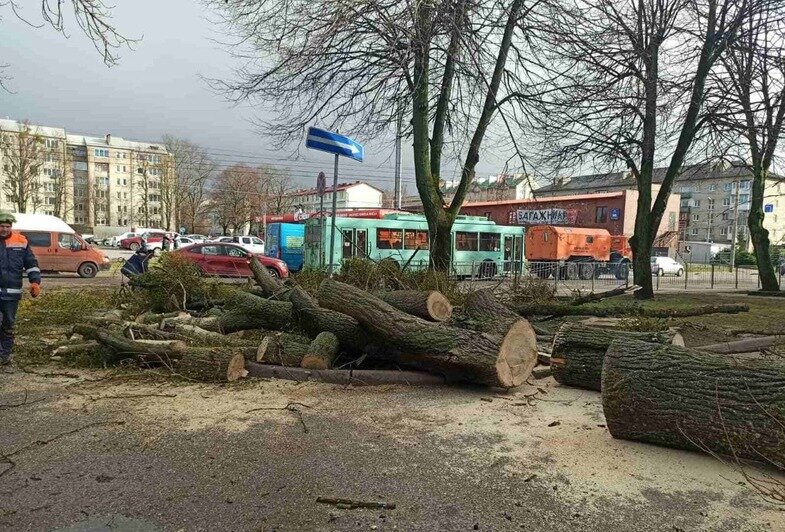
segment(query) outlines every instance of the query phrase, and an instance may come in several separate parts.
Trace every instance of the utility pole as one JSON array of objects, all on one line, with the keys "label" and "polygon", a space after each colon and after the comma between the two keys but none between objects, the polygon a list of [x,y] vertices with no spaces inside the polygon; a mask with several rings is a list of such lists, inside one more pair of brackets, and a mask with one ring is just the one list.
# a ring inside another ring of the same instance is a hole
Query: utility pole
[{"label": "utility pole", "polygon": [[732,272],[735,267],[735,260],[738,230],[738,217],[739,205],[740,183],[738,178],[734,183],[736,195],[734,204],[733,217],[732,242],[730,260],[730,268]]},{"label": "utility pole", "polygon": [[401,156],[402,151],[401,147],[402,137],[402,125],[403,113],[399,110],[397,122],[397,127],[395,145],[395,164],[394,199],[394,209],[399,210],[401,209]]}]

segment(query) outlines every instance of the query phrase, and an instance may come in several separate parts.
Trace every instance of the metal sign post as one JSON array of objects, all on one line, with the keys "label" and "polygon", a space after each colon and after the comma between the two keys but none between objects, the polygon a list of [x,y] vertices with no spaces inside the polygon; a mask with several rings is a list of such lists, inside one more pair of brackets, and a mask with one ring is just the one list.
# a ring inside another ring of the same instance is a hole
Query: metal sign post
[{"label": "metal sign post", "polygon": [[[339,155],[362,162],[364,157],[364,147],[351,138],[332,132],[311,127],[306,138],[306,147],[334,154],[334,169],[332,210],[331,214],[332,218],[329,254],[330,252],[328,273],[332,275],[334,268],[334,255],[336,228],[337,198]],[[320,204],[323,208],[323,200],[320,199]]]},{"label": "metal sign post", "polygon": [[319,266],[320,268],[324,266],[324,244],[323,240],[325,215],[324,217],[324,196],[326,185],[326,176],[323,172],[319,172],[317,179],[317,191],[320,198],[320,204],[319,208],[320,218],[319,232],[320,230],[319,249]]}]

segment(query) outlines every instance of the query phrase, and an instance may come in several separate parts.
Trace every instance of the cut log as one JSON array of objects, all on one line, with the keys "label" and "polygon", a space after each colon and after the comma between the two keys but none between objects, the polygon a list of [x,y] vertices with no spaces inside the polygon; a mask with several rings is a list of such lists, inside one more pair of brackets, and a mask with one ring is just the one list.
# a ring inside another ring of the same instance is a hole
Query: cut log
[{"label": "cut log", "polygon": [[387,384],[418,385],[439,385],[447,383],[444,377],[421,372],[407,371],[375,370],[316,370],[260,364],[252,362],[246,362],[246,366],[249,372],[249,376],[263,378],[274,378],[291,380],[300,382],[309,381],[314,381],[335,384],[361,386]]},{"label": "cut log", "polygon": [[209,331],[226,334],[242,330],[254,329],[281,330],[289,327],[291,323],[291,303],[280,301],[272,301],[239,290],[226,299],[224,312],[217,316],[198,318],[180,316],[166,320],[167,326],[175,321],[196,326]]},{"label": "cut log", "polygon": [[186,341],[188,337],[178,334],[161,330],[153,326],[132,322],[122,322],[123,330],[123,335],[127,338],[135,340],[143,339],[160,340],[175,340]]},{"label": "cut log", "polygon": [[255,256],[250,259],[249,265],[255,281],[264,297],[284,301],[289,301],[288,290],[281,280],[272,276]]},{"label": "cut log", "polygon": [[91,341],[75,343],[60,346],[54,349],[51,356],[62,356],[60,357],[68,356],[90,352],[98,348],[100,344],[96,341],[92,340]]},{"label": "cut log", "polygon": [[216,346],[230,346],[245,347],[249,346],[249,342],[236,338],[207,330],[197,326],[186,323],[172,322],[169,326],[179,335],[190,339],[202,344]]},{"label": "cut log", "polygon": [[[328,279],[321,283],[318,293],[319,304],[327,308],[341,311],[355,318],[365,329],[384,340],[402,354],[398,360],[405,363],[413,363],[432,372],[438,372],[463,381],[497,387],[508,388],[521,385],[527,378],[533,365],[529,359],[522,356],[530,345],[537,345],[534,332],[525,320],[516,321],[501,339],[494,336],[431,323],[398,310],[373,295],[358,288]],[[536,349],[533,356],[536,362]]]},{"label": "cut log", "polygon": [[292,305],[293,318],[299,323],[301,329],[312,338],[325,331],[332,332],[338,338],[341,350],[353,353],[361,353],[368,343],[368,336],[357,320],[341,312],[319,307],[318,303],[306,292],[298,286],[293,286],[289,294]]},{"label": "cut log", "polygon": [[600,301],[605,299],[622,295],[628,292],[633,292],[641,289],[641,287],[636,285],[619,287],[609,290],[597,293],[592,292],[584,296],[580,296],[573,299],[570,304],[575,306],[585,304],[587,303]]},{"label": "cut log", "polygon": [[528,303],[516,306],[514,310],[522,316],[643,316],[649,318],[686,318],[692,316],[702,316],[706,314],[736,314],[750,311],[749,305],[744,304],[730,303],[719,305],[698,305],[691,307],[669,309],[665,308],[649,308],[633,305],[604,306],[588,305],[573,306],[560,303]]},{"label": "cut log", "polygon": [[452,306],[449,301],[441,292],[435,291],[401,290],[396,291],[382,292],[375,294],[381,299],[396,308],[407,313],[430,321],[441,322],[449,320],[452,315]]},{"label": "cut log", "polygon": [[280,333],[275,335],[266,336],[260,343],[257,350],[256,361],[260,363],[270,364],[291,367],[300,367],[303,359],[308,351],[309,344],[308,339],[297,335],[285,333]]},{"label": "cut log", "polygon": [[755,352],[767,347],[770,347],[779,343],[785,342],[785,337],[781,336],[767,336],[765,337],[751,338],[730,342],[700,346],[696,347],[695,349],[708,352],[729,354],[736,353]]},{"label": "cut log", "polygon": [[111,361],[118,361],[132,356],[149,363],[160,362],[166,363],[170,360],[178,358],[186,352],[188,346],[182,341],[166,341],[146,340],[135,341],[104,331],[92,326],[78,324],[73,327],[73,332],[81,335],[85,338],[90,338],[111,349],[113,356],[107,358]]},{"label": "cut log", "polygon": [[550,363],[555,380],[562,384],[585,389],[600,391],[603,362],[607,350],[612,341],[617,339],[626,340],[634,340],[658,343],[662,344],[671,343],[674,337],[674,332],[670,331],[660,332],[636,332],[588,327],[580,323],[566,323],[558,330],[553,342]]},{"label": "cut log", "polygon": [[147,312],[137,317],[135,321],[142,324],[155,324],[159,323],[163,319],[174,318],[188,313],[181,312],[159,313]]},{"label": "cut log", "polygon": [[613,437],[690,450],[698,450],[783,465],[785,458],[785,361],[748,357],[732,357],[669,345],[654,344],[630,340],[617,340],[612,343],[606,355],[602,375],[602,401],[607,426]]},{"label": "cut log", "polygon": [[326,331],[321,333],[309,344],[307,352],[303,358],[301,363],[301,367],[308,369],[326,370],[332,367],[333,362],[337,356],[339,345],[338,338],[331,332]]},{"label": "cut log", "polygon": [[173,370],[177,373],[189,379],[201,382],[232,382],[248,375],[245,365],[245,356],[233,350],[213,348],[192,348],[181,358],[174,363]]}]

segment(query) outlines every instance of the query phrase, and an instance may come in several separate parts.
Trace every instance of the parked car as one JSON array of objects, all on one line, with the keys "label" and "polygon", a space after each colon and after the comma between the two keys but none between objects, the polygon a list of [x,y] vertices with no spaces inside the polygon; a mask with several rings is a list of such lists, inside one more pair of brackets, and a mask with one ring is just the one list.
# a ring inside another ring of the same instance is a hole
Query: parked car
[{"label": "parked car", "polygon": [[39,266],[42,271],[64,272],[76,272],[82,277],[89,278],[94,277],[99,270],[104,270],[110,268],[110,262],[107,256],[92,247],[65,222],[59,218],[50,215],[38,214],[25,214],[15,213],[16,222],[12,229],[19,232],[26,237],[32,250],[38,260]]},{"label": "parked car", "polygon": [[227,236],[221,237],[216,241],[227,243],[234,243],[239,245],[248,251],[255,254],[264,254],[265,250],[264,241],[257,237],[245,235],[247,236]]},{"label": "parked car", "polygon": [[174,252],[194,262],[204,275],[214,275],[232,277],[253,277],[248,260],[254,255],[272,275],[279,278],[286,278],[289,274],[288,267],[284,261],[259,254],[254,254],[246,250],[237,244],[205,242],[178,249]]},{"label": "parked car", "polygon": [[134,232],[126,232],[115,236],[109,239],[109,245],[113,247],[121,247],[121,241],[125,239],[130,238],[136,237],[140,235],[140,233]]},{"label": "parked car", "polygon": [[141,234],[137,234],[132,237],[125,238],[120,241],[120,247],[124,249],[128,249],[136,252],[141,246],[143,235],[147,240],[148,249],[160,249],[162,245],[163,236],[166,232],[162,231],[152,231]]},{"label": "parked car", "polygon": [[682,276],[684,273],[684,268],[682,264],[675,260],[669,257],[651,257],[651,265],[652,273],[658,276],[671,275]]},{"label": "parked car", "polygon": [[198,243],[204,242],[208,240],[208,237],[204,235],[198,234],[187,234],[189,235],[184,235],[185,238],[188,238]]}]

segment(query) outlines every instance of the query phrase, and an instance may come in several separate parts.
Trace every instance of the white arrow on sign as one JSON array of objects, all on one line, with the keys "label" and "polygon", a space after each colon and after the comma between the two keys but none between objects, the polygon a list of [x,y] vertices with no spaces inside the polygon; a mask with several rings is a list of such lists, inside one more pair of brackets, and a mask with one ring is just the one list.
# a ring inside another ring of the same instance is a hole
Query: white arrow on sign
[{"label": "white arrow on sign", "polygon": [[359,149],[354,145],[341,143],[337,141],[323,137],[313,135],[309,135],[307,139],[308,141],[331,145],[344,149],[349,150],[353,154],[359,153]]}]

